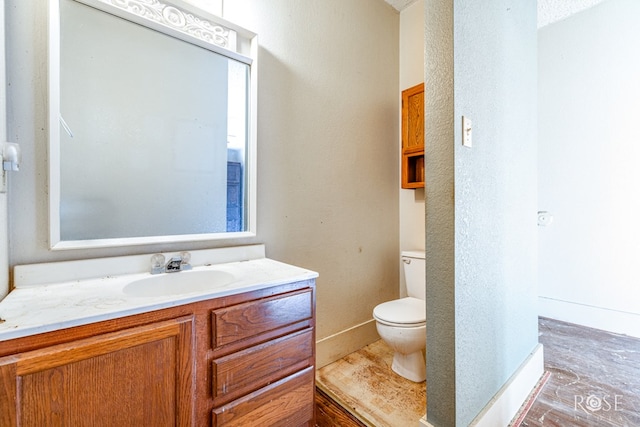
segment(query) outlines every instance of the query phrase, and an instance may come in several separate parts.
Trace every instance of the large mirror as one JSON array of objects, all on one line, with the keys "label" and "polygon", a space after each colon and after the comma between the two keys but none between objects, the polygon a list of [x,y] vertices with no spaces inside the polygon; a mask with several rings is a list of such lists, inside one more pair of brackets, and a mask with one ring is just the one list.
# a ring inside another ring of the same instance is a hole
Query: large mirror
[{"label": "large mirror", "polygon": [[50,208],[51,248],[69,249],[244,237],[255,234],[255,149],[256,38],[254,34],[176,0],[50,0]]}]

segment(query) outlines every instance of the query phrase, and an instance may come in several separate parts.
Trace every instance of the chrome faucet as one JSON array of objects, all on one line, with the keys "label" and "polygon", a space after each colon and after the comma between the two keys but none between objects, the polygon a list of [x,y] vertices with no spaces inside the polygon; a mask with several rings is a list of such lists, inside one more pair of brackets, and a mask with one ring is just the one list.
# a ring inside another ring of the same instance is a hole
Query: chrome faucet
[{"label": "chrome faucet", "polygon": [[161,254],[154,254],[151,258],[151,274],[170,273],[193,269],[189,262],[192,255],[188,252],[182,252],[177,256],[173,256],[165,264],[165,256]]}]

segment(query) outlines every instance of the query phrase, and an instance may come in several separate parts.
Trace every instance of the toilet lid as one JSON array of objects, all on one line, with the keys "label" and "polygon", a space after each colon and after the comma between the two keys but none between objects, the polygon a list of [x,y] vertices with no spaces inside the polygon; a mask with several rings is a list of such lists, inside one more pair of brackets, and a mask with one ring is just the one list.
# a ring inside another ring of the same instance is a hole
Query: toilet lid
[{"label": "toilet lid", "polygon": [[426,308],[425,301],[414,297],[406,297],[401,299],[390,301],[380,304],[374,308],[373,315],[375,318],[388,323],[412,325],[415,324],[421,324],[426,322]]}]

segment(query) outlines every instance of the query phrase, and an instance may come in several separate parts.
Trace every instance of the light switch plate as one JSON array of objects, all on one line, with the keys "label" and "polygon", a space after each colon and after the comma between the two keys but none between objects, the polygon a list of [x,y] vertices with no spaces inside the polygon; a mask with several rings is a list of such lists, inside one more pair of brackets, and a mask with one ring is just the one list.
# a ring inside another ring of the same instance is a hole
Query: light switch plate
[{"label": "light switch plate", "polygon": [[472,147],[472,121],[466,117],[462,115],[462,142],[463,146],[468,147]]}]

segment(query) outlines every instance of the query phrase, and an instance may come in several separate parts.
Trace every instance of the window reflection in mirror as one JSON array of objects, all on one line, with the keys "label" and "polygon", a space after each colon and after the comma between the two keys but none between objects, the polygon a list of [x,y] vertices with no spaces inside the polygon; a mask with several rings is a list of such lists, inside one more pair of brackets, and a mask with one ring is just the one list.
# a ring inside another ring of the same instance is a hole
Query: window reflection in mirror
[{"label": "window reflection in mirror", "polygon": [[72,0],[60,0],[60,121],[59,144],[60,167],[59,232],[61,241],[141,238],[155,236],[178,236],[241,232],[248,230],[247,157],[250,68],[248,64]]}]

